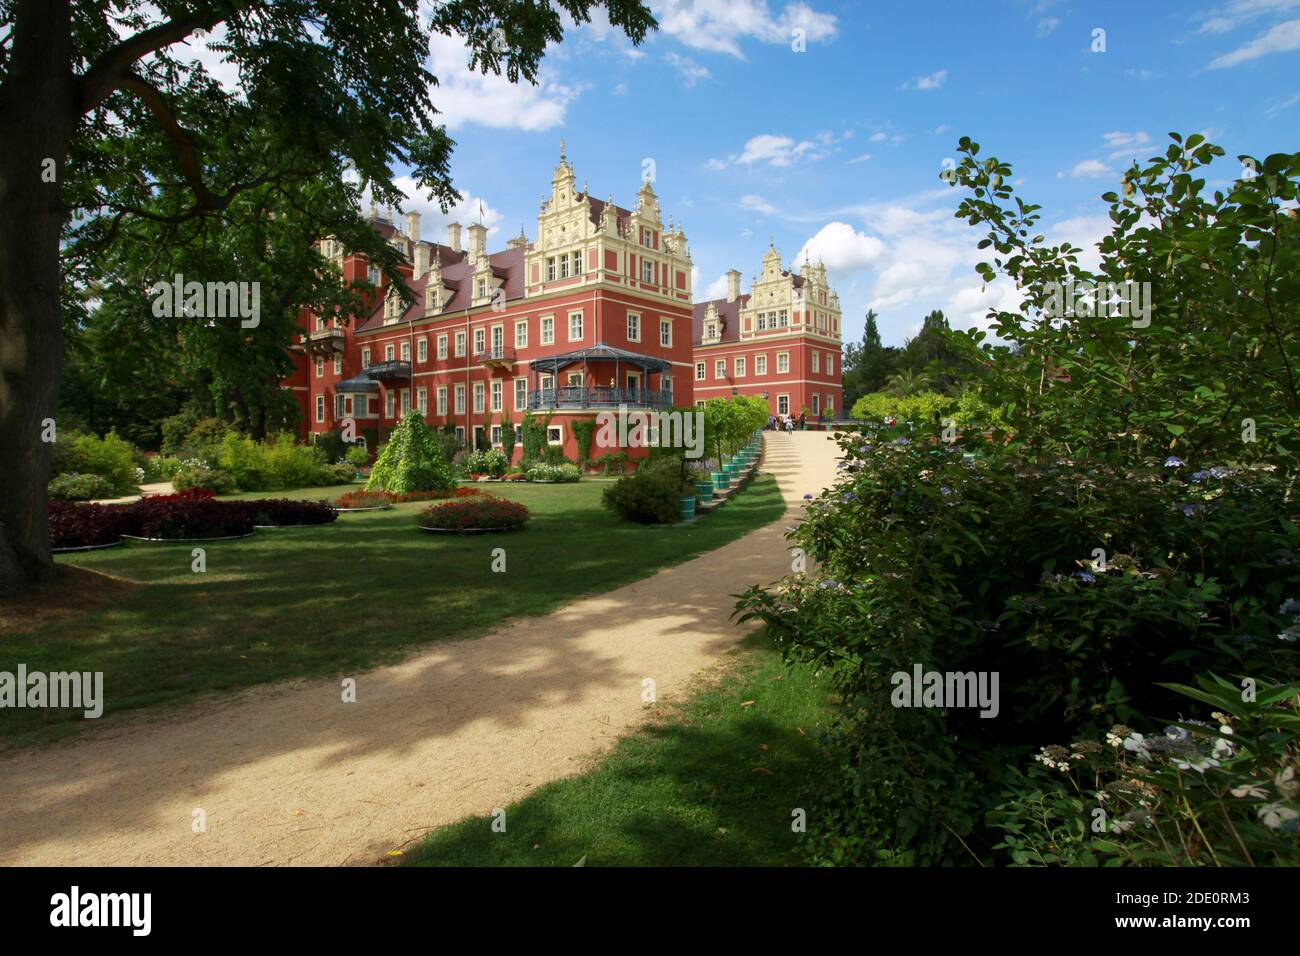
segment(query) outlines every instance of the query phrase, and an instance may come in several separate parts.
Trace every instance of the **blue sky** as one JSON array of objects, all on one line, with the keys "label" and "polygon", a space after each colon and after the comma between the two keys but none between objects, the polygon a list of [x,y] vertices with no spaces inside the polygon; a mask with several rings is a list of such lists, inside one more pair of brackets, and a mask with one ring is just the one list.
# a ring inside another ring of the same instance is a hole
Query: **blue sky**
[{"label": "blue sky", "polygon": [[[1300,149],[1300,0],[1094,0],[988,0],[836,2],[825,0],[650,0],[662,28],[635,50],[602,19],[574,30],[546,57],[539,86],[511,87],[504,79],[468,74],[463,49],[455,40],[435,39],[430,66],[442,81],[432,94],[458,144],[451,169],[467,200],[452,215],[469,222],[483,201],[496,248],[523,226],[534,237],[537,208],[565,138],[579,182],[588,181],[595,195],[631,204],[645,158],[653,159],[660,202],[686,229],[697,272],[696,298],[719,292],[724,270],[757,271],[770,234],[788,263],[808,248],[824,258],[841,296],[846,339],[860,337],[865,308],[876,308],[886,343],[901,344],[931,308],[943,308],[957,326],[976,323],[992,302],[1011,303],[1011,289],[982,290],[973,269],[979,235],[951,217],[960,196],[937,178],[962,133],[1015,166],[1018,192],[1043,206],[1048,236],[1090,246],[1107,228],[1100,194],[1115,187],[1127,160],[1163,150],[1167,131],[1204,132],[1230,155],[1212,173],[1226,183],[1240,172],[1234,156]],[[443,239],[446,219],[410,187],[411,207],[423,211],[425,238]],[[804,30],[806,52],[792,50],[794,29]],[[1104,30],[1105,52],[1093,52],[1094,30]]]}]

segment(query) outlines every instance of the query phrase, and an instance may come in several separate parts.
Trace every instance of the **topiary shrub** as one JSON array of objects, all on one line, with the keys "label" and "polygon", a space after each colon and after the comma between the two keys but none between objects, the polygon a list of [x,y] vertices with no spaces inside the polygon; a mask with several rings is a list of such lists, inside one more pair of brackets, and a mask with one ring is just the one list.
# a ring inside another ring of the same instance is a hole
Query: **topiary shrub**
[{"label": "topiary shrub", "polygon": [[418,411],[411,409],[390,436],[373,467],[365,490],[381,490],[401,494],[409,492],[454,487],[455,479],[452,467],[443,455],[441,444]]},{"label": "topiary shrub", "polygon": [[620,479],[603,492],[602,503],[625,520],[646,524],[657,523],[674,523],[680,520],[680,484],[674,475],[660,471],[638,471],[637,473]]}]

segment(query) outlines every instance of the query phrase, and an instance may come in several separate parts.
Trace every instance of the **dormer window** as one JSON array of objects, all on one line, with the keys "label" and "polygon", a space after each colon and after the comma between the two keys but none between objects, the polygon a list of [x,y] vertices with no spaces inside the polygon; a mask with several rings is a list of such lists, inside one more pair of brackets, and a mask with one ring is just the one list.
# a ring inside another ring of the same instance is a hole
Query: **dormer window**
[{"label": "dormer window", "polygon": [[381,274],[379,269],[376,265],[371,265],[368,270],[368,279],[371,284],[375,286],[379,286],[381,281]]},{"label": "dormer window", "polygon": [[718,339],[719,335],[718,330],[718,326],[716,322],[710,322],[706,324],[705,337],[706,341],[714,341]]},{"label": "dormer window", "polygon": [[487,280],[484,278],[479,278],[477,284],[477,298],[483,298],[487,296]]}]

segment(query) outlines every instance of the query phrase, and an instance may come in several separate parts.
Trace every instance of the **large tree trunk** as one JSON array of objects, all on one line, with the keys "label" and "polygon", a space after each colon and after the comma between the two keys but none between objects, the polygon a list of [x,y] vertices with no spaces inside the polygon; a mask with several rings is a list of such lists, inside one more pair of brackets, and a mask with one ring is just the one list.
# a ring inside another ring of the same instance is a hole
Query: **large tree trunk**
[{"label": "large tree trunk", "polygon": [[49,535],[46,492],[51,446],[42,436],[55,415],[63,356],[60,304],[59,237],[65,214],[62,183],[76,108],[73,78],[70,71],[69,0],[17,0],[8,76],[0,90],[0,283],[0,596],[55,575]]}]

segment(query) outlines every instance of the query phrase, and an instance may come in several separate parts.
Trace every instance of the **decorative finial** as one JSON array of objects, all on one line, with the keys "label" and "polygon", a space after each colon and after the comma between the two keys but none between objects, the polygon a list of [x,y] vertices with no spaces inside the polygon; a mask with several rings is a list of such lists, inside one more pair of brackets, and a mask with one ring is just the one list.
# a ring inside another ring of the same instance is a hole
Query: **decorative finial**
[{"label": "decorative finial", "polygon": [[561,154],[560,158],[561,164],[565,164],[567,162],[566,155],[566,142],[562,137],[560,146]]},{"label": "decorative finial", "polygon": [[585,197],[590,198],[589,184],[589,180],[584,179],[583,193]]}]

